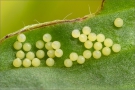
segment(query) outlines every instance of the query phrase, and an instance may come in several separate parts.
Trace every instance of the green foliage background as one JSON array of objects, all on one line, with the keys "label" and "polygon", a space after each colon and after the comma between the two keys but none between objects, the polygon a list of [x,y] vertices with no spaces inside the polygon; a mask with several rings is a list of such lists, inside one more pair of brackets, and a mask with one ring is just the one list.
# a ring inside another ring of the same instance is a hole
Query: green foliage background
[{"label": "green foliage background", "polygon": [[54,20],[59,19],[61,20],[69,14],[72,14],[65,19],[71,19],[75,18],[82,17],[85,15],[89,14],[89,5],[92,13],[96,11],[100,7],[102,0],[71,0],[73,1],[67,0],[42,0],[44,1],[38,0],[1,0],[0,3],[1,4],[0,11],[0,31],[0,38],[1,38],[8,34],[18,30],[28,25],[33,24],[40,22],[45,22]]},{"label": "green foliage background", "polygon": [[[50,33],[54,37],[51,41],[58,40],[61,42],[61,48],[64,53],[63,57],[55,59],[56,63],[56,66],[50,67],[46,66],[44,62],[48,57],[42,58],[40,67],[32,67],[26,68],[22,67],[18,68],[13,67],[12,62],[15,57],[16,50],[13,49],[13,44],[16,40],[16,35],[6,39],[0,44],[0,58],[0,88],[3,89],[14,89],[14,88],[22,90],[26,88],[26,90],[49,89],[68,89],[91,90],[135,90],[135,33],[135,0],[105,0],[104,6],[101,13],[92,18],[89,18],[83,21],[58,23],[54,25],[45,26],[32,29],[27,28],[28,31],[24,32],[27,38],[26,42],[30,42],[33,47],[31,51],[36,52],[37,50],[35,44],[37,40],[41,40],[44,33]],[[86,64],[80,65],[75,62],[72,68],[64,68],[63,61],[69,56],[70,52],[75,51],[80,55],[85,50],[84,45],[77,40],[72,38],[71,34],[72,30],[76,28],[80,30],[86,25],[90,26],[93,32],[97,34],[102,33],[107,37],[112,39],[115,43],[119,43],[122,48],[120,52],[116,53],[112,52],[110,56],[102,56],[100,59],[96,60],[93,57],[86,61]],[[124,24],[121,28],[116,28],[113,23],[117,17],[123,18]],[[66,16],[60,11],[59,14],[64,16],[62,19]],[[35,15],[31,12],[31,16]],[[31,21],[34,22],[32,17]],[[51,14],[54,16],[57,14]],[[78,9],[77,11],[82,12]],[[15,12],[14,10],[10,12]],[[6,27],[10,28],[7,25]],[[41,22],[43,21],[37,20]],[[42,25],[43,24],[37,24]],[[72,17],[67,17],[70,18]]]}]

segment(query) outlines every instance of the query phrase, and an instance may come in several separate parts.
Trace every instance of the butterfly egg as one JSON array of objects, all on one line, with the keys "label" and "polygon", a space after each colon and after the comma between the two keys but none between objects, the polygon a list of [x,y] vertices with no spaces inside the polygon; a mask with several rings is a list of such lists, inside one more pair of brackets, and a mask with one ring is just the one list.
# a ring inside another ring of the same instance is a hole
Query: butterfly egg
[{"label": "butterfly egg", "polygon": [[18,41],[16,41],[13,45],[14,49],[19,50],[22,48],[22,43]]},{"label": "butterfly egg", "polygon": [[54,63],[54,59],[50,58],[49,57],[46,61],[46,65],[49,66],[53,66],[55,62]]},{"label": "butterfly egg", "polygon": [[31,44],[29,43],[25,43],[23,46],[23,50],[26,51],[30,51],[31,49]]},{"label": "butterfly egg", "polygon": [[111,49],[108,47],[104,47],[102,50],[102,54],[106,56],[110,55],[111,53]]},{"label": "butterfly egg", "polygon": [[87,36],[85,34],[81,34],[79,37],[79,41],[82,42],[88,41],[87,40]]},{"label": "butterfly egg", "polygon": [[53,49],[52,44],[52,42],[48,42],[45,44],[45,48],[48,50],[52,50]]},{"label": "butterfly egg", "polygon": [[33,60],[32,58],[32,66],[37,67],[40,65],[40,60],[38,58],[34,58]]},{"label": "butterfly egg", "polygon": [[117,27],[122,27],[123,25],[123,20],[120,18],[116,18],[114,22],[114,25]]},{"label": "butterfly egg", "polygon": [[80,36],[80,31],[77,29],[76,29],[72,31],[72,37],[77,38]]},{"label": "butterfly egg", "polygon": [[78,59],[78,54],[74,52],[72,52],[69,56],[70,60],[75,61]]},{"label": "butterfly egg", "polygon": [[121,45],[119,44],[115,44],[112,46],[112,50],[115,52],[119,52],[121,49]]},{"label": "butterfly egg", "polygon": [[64,52],[60,49],[56,49],[55,52],[55,56],[58,57],[62,57],[63,53]]},{"label": "butterfly egg", "polygon": [[19,50],[18,52],[17,50],[16,56],[17,58],[22,59],[25,57],[25,53],[21,50]]},{"label": "butterfly egg", "polygon": [[44,42],[42,40],[38,40],[36,43],[36,47],[39,49],[42,49],[44,46]]},{"label": "butterfly egg", "polygon": [[55,51],[54,50],[51,50],[47,51],[47,53],[48,57],[53,58],[55,57]]},{"label": "butterfly egg", "polygon": [[66,59],[65,61],[64,59],[64,63],[65,67],[70,67],[74,64],[73,63],[70,59]]},{"label": "butterfly egg", "polygon": [[95,59],[99,59],[101,56],[101,52],[97,50],[93,52],[93,56]]},{"label": "butterfly egg", "polygon": [[19,34],[17,37],[17,40],[20,42],[25,42],[26,38],[27,37],[23,34]]},{"label": "butterfly egg", "polygon": [[94,49],[97,50],[101,50],[102,48],[102,43],[100,42],[95,42],[94,45]]},{"label": "butterfly egg", "polygon": [[87,35],[91,32],[91,28],[87,26],[84,26],[82,30],[83,34]]},{"label": "butterfly egg", "polygon": [[26,67],[30,67],[31,65],[31,60],[30,60],[26,58],[26,59],[23,60],[23,66]]},{"label": "butterfly egg", "polygon": [[51,35],[47,33],[48,34],[44,34],[43,36],[43,40],[46,42],[50,42],[52,38],[52,36]]},{"label": "butterfly egg", "polygon": [[107,47],[111,47],[113,45],[113,41],[109,38],[106,38],[104,41],[104,45]]},{"label": "butterfly egg", "polygon": [[80,57],[79,55],[77,61],[79,64],[83,64],[85,62],[85,58],[84,57],[80,55]]},{"label": "butterfly egg", "polygon": [[29,52],[26,54],[26,58],[30,60],[34,59],[35,58],[35,54],[33,52]]},{"label": "butterfly egg", "polygon": [[97,41],[99,42],[103,42],[105,40],[105,36],[102,34],[98,34],[97,37]]},{"label": "butterfly egg", "polygon": [[92,56],[91,51],[87,50],[86,50],[83,52],[83,57],[87,59],[91,58],[91,54]]},{"label": "butterfly egg", "polygon": [[88,39],[91,41],[95,41],[96,39],[97,38],[95,33],[91,33],[88,35]]},{"label": "butterfly egg", "polygon": [[36,53],[37,58],[41,59],[45,56],[45,52],[42,50],[38,50]]},{"label": "butterfly egg", "polygon": [[53,49],[58,49],[62,46],[61,45],[59,41],[56,41],[52,42],[52,45]]},{"label": "butterfly egg", "polygon": [[16,58],[15,60],[14,58],[13,65],[15,67],[20,67],[22,65],[22,61],[18,58]]},{"label": "butterfly egg", "polygon": [[89,49],[92,48],[93,44],[91,41],[87,40],[84,44],[85,48]]}]

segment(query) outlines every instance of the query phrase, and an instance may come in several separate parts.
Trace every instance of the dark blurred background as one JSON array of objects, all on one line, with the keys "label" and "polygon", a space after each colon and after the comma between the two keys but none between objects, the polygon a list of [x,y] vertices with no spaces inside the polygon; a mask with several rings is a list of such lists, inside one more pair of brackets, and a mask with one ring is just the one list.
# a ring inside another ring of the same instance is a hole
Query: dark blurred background
[{"label": "dark blurred background", "polygon": [[72,19],[80,17],[82,17],[89,14],[89,6],[92,13],[96,12],[97,9],[100,8],[100,7],[102,0],[66,0],[42,0],[44,1],[38,0],[0,0],[0,38],[1,38],[7,34],[11,33],[20,29],[27,25],[34,24],[40,22],[46,22],[54,20],[58,20],[58,19],[62,20],[63,19],[68,15],[70,15],[65,19]]}]

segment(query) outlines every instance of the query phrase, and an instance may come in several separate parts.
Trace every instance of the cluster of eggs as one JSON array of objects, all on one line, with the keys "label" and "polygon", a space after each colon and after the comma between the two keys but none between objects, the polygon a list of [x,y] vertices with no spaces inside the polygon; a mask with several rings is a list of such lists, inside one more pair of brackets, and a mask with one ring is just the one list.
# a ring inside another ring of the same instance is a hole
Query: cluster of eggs
[{"label": "cluster of eggs", "polygon": [[[17,36],[17,40],[14,44],[13,46],[16,50],[20,50],[16,52],[16,58],[13,62],[13,64],[15,67],[19,67],[23,64],[24,67],[28,67],[32,65],[32,66],[36,67],[40,65],[40,59],[44,58],[45,54],[44,50],[41,50],[45,47],[48,51],[47,52],[48,57],[49,57],[46,61],[46,65],[51,66],[53,66],[55,61],[54,60],[53,58],[56,57],[62,57],[63,53],[63,51],[61,48],[60,50],[61,44],[59,41],[55,41],[51,42],[52,38],[52,37],[49,33],[43,35],[43,40],[38,40],[36,43],[36,48],[40,49],[36,52],[36,56],[34,53],[35,52],[30,51],[31,49],[31,44],[29,43],[24,43],[26,39],[26,37],[24,34],[20,34]],[[79,41],[83,43],[84,43],[84,47],[88,50],[84,50],[83,55],[79,55],[75,52],[71,52],[68,59],[65,59],[64,62],[65,67],[70,67],[73,65],[73,61],[77,61],[77,63],[82,64],[85,62],[85,59],[90,59],[92,55],[95,59],[99,59],[100,58],[102,54],[106,56],[110,55],[111,53],[111,49],[110,49],[111,47],[113,52],[118,52],[122,49],[121,48],[120,44],[114,44],[111,38],[105,38],[104,34],[100,34],[96,35],[96,34],[91,32],[91,28],[88,26],[84,26],[82,30],[82,34],[81,35],[80,30],[76,29],[72,31],[72,37],[75,38],[79,38]],[[114,25],[117,27],[122,27],[123,23],[123,20],[120,18],[116,18],[114,22]],[[89,50],[93,47],[94,49],[94,51],[93,52]],[[23,49],[23,50],[20,49],[24,48]],[[45,41],[45,46],[44,44]],[[25,54],[26,51],[26,56]],[[21,60],[24,59],[23,61]]]},{"label": "cluster of eggs", "polygon": [[[91,32],[91,28],[88,26],[84,26],[82,30],[82,35],[78,29],[73,30],[72,33],[72,37],[75,38],[79,38],[79,41],[85,44],[84,45],[84,46],[87,50],[86,50],[82,53],[84,54],[79,56],[77,53],[73,52],[69,55],[69,59],[67,59],[64,61],[64,65],[67,67],[71,67],[73,64],[72,60],[73,61],[77,61],[79,64],[83,64],[85,61],[85,59],[87,59],[91,58],[92,55],[95,59],[99,59],[100,58],[102,54],[106,56],[110,55],[111,53],[111,49],[110,49],[112,46],[112,49],[114,52],[118,52],[122,49],[121,48],[120,44],[113,44],[113,43],[112,39],[108,38],[105,38],[104,34],[100,34],[96,35],[95,33]],[[90,50],[87,49],[91,49],[93,46],[94,50],[92,53]],[[106,47],[103,47],[104,46]]]},{"label": "cluster of eggs", "polygon": [[[110,55],[111,54],[111,50],[110,47],[112,47],[112,49],[114,52],[118,52],[122,49],[121,48],[120,44],[113,44],[113,41],[109,38],[104,38],[106,37],[102,34],[100,34],[96,35],[96,34],[91,32],[91,28],[87,26],[84,26],[82,30],[83,34],[80,34],[80,31],[77,29],[73,30],[72,33],[72,37],[77,38],[79,38],[79,41],[84,43],[84,47],[87,49],[92,49],[90,48],[94,47],[95,51],[93,51],[93,53],[89,50],[85,50],[83,53],[83,55],[79,55],[79,57],[77,53],[73,52],[69,55],[69,59],[67,59],[64,61],[64,65],[67,67],[71,67],[73,64],[72,60],[73,61],[77,61],[79,64],[83,64],[85,61],[85,59],[87,59],[91,58],[92,54],[95,59],[99,59],[101,56],[101,51],[99,50],[102,50],[102,54],[106,56]],[[114,21],[114,25],[117,27],[122,27],[123,25],[123,20],[120,18],[116,18]],[[104,46],[106,47],[103,47],[102,43],[104,43]],[[94,42],[96,43],[93,43]]]},{"label": "cluster of eggs", "polygon": [[[31,65],[35,67],[38,67],[40,64],[40,59],[44,58],[45,57],[45,53],[44,50],[41,50],[45,47],[48,51],[47,52],[47,56],[49,57],[46,61],[46,65],[49,66],[53,66],[55,61],[54,60],[53,58],[56,57],[62,57],[63,53],[63,51],[61,48],[60,50],[61,44],[59,41],[55,41],[51,42],[52,37],[51,35],[47,33],[48,34],[44,34],[43,36],[43,40],[38,40],[35,45],[39,50],[36,51],[36,53],[32,52],[31,49],[32,47],[30,43],[25,43],[26,39],[26,36],[24,34],[20,34],[17,36],[17,40],[13,45],[14,49],[19,50],[16,53],[16,59],[14,59],[13,63],[14,67],[20,67],[22,65],[25,67],[30,67]],[[26,51],[26,55],[25,53]],[[23,58],[23,62],[22,60]]]}]

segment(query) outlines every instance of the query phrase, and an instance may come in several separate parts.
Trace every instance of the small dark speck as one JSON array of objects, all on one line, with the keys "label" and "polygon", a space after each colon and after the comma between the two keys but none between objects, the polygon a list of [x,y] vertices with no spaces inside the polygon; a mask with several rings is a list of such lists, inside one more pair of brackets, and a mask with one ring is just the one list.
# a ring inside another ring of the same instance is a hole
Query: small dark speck
[{"label": "small dark speck", "polygon": [[8,35],[4,37],[6,38],[10,37],[8,36]]}]

